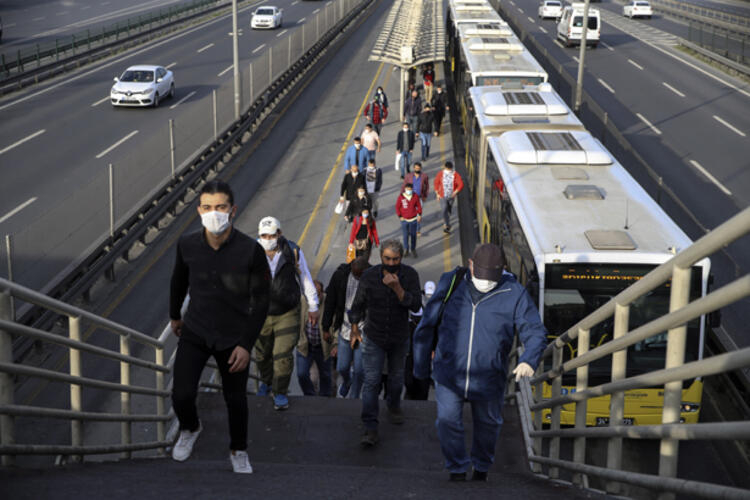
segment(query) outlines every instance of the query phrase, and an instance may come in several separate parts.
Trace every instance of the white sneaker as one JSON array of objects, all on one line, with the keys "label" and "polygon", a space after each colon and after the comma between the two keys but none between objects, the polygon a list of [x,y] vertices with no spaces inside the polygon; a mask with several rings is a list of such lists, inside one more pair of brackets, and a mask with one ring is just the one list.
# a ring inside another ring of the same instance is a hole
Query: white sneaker
[{"label": "white sneaker", "polygon": [[181,462],[186,460],[190,457],[194,445],[198,437],[202,430],[202,424],[199,422],[199,428],[193,432],[186,430],[181,431],[178,440],[172,450],[172,458],[177,461]]},{"label": "white sneaker", "polygon": [[230,459],[233,469],[235,473],[249,474],[253,473],[253,470],[249,460],[248,454],[244,451],[230,451]]}]

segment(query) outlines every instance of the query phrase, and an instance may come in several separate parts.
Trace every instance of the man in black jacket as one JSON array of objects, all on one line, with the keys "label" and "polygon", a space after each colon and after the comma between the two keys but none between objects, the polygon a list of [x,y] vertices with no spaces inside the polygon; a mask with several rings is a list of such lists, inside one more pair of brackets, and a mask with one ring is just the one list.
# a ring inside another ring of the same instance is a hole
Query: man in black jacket
[{"label": "man in black jacket", "polygon": [[443,90],[442,86],[436,86],[436,92],[432,98],[432,102],[431,102],[436,125],[435,134],[439,136],[442,121],[448,111],[450,110],[447,93]]},{"label": "man in black jacket", "polygon": [[[350,171],[344,175],[341,186],[340,195],[340,202],[346,202],[345,219],[350,223],[353,217],[349,209],[350,205],[354,202],[357,197],[357,193],[359,189],[365,190],[366,194],[366,181],[364,175],[359,172],[359,168],[355,163],[350,167]],[[357,213],[353,215],[359,215]]]},{"label": "man in black jacket", "polygon": [[[204,229],[181,237],[177,245],[177,254],[170,287],[170,310],[171,328],[179,338],[174,365],[173,406],[180,424],[180,436],[172,451],[173,460],[184,461],[189,458],[194,444],[202,429],[195,404],[201,373],[209,357],[214,356],[221,374],[222,388],[229,415],[230,441],[230,459],[235,473],[251,473],[252,469],[246,452],[247,444],[248,412],[246,393],[250,352],[258,337],[266,317],[269,303],[270,271],[262,248],[255,240],[233,228],[231,222],[237,211],[230,188],[225,182],[211,181],[201,191],[198,209]],[[180,310],[189,288],[190,300],[184,319]]]},{"label": "man in black jacket", "polygon": [[[366,430],[360,442],[366,446],[372,446],[378,442],[378,419],[379,407],[378,396],[384,362],[387,358],[388,381],[387,402],[390,421],[395,424],[403,424],[404,418],[400,405],[404,382],[404,370],[410,335],[409,320],[409,311],[416,312],[421,308],[421,289],[417,272],[411,267],[400,263],[405,249],[398,240],[384,241],[381,251],[382,264],[373,266],[363,273],[349,315],[352,326],[351,344],[354,348],[361,341],[364,372],[362,419]],[[364,319],[364,335],[360,331],[358,323]]]},{"label": "man in black jacket", "polygon": [[401,175],[401,180],[410,171],[411,157],[415,141],[415,134],[407,121],[402,124],[402,129],[397,136],[397,143],[396,152],[401,154],[399,164]]}]

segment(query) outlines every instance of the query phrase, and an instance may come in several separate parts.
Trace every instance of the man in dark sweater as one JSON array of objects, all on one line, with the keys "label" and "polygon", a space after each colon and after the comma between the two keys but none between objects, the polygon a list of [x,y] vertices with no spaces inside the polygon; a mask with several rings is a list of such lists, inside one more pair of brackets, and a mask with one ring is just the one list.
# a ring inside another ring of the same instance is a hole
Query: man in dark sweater
[{"label": "man in dark sweater", "polygon": [[[229,416],[230,438],[230,459],[235,473],[251,473],[252,469],[246,452],[247,444],[248,412],[246,393],[250,352],[266,319],[269,302],[270,273],[263,249],[255,240],[233,228],[231,222],[237,211],[230,186],[220,181],[210,181],[201,191],[198,209],[204,229],[181,237],[177,245],[177,254],[170,287],[170,310],[171,328],[179,338],[174,365],[173,406],[180,424],[180,436],[172,451],[173,458],[178,461],[186,461],[202,428],[195,404],[201,373],[209,357],[214,356],[221,375],[223,393]],[[184,318],[180,310],[189,288],[190,301]]]},{"label": "man in dark sweater", "polygon": [[[369,268],[362,275],[349,315],[352,328],[350,344],[354,347],[361,343],[364,374],[362,417],[365,428],[361,443],[366,446],[372,446],[378,442],[378,421],[379,405],[378,398],[384,362],[387,358],[388,381],[387,402],[390,421],[395,424],[403,424],[404,418],[400,405],[404,382],[404,370],[410,335],[409,320],[409,311],[417,312],[421,307],[421,289],[417,272],[411,267],[400,263],[404,252],[403,246],[396,240],[387,240],[381,248],[381,264]],[[358,322],[365,320],[364,333],[359,330]]]}]

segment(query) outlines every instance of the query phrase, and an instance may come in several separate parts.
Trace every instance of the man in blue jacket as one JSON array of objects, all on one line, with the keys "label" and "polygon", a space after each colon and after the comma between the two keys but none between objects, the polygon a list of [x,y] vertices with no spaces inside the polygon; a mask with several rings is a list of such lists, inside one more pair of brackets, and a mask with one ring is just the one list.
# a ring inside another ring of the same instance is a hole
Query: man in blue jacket
[{"label": "man in blue jacket", "polygon": [[367,166],[368,154],[367,150],[363,147],[362,142],[360,137],[355,137],[353,144],[348,147],[345,153],[344,162],[345,174],[349,174],[350,172],[351,165],[357,164],[360,172],[364,172]]},{"label": "man in blue jacket", "polygon": [[[494,461],[494,453],[502,422],[501,414],[507,375],[507,361],[516,329],[525,349],[515,370],[516,380],[533,374],[546,344],[546,331],[531,297],[510,273],[503,273],[504,260],[500,248],[489,243],[477,247],[469,264],[470,273],[444,273],[434,294],[425,307],[423,318],[414,333],[414,377],[422,379],[428,378],[434,335],[438,332],[432,371],[437,405],[437,431],[451,481],[464,481],[470,464],[474,470],[472,479],[486,482],[488,469]],[[471,458],[466,455],[463,422],[463,402],[471,403],[474,430]],[[448,299],[445,303],[441,320],[438,312],[447,294]]]}]

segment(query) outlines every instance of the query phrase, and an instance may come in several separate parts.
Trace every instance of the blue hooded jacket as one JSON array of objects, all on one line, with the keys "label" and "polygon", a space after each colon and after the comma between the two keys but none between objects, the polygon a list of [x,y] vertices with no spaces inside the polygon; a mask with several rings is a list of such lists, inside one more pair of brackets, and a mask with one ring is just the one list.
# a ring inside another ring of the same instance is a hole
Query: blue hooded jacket
[{"label": "blue hooded jacket", "polygon": [[[515,328],[525,349],[519,360],[536,369],[546,344],[546,330],[542,323],[537,309],[529,295],[511,273],[504,273],[502,279],[494,289],[485,293],[478,292],[471,282],[471,273],[467,272],[462,280],[455,284],[453,291],[446,304],[438,331],[438,341],[433,364],[432,377],[435,382],[444,385],[468,400],[495,400],[503,397],[507,375],[507,358],[513,342]],[[456,270],[442,274],[434,294],[425,307],[423,317],[414,334],[414,376],[421,379],[428,379],[433,341],[434,328],[437,322],[440,305],[447,293]]]},{"label": "blue hooded jacket", "polygon": [[[353,143],[347,149],[345,153],[344,163],[344,167],[345,171],[349,170],[352,164],[356,163],[356,147]],[[368,154],[367,149],[362,145],[359,151],[359,161],[358,165],[360,173],[363,173],[367,165]]]}]

